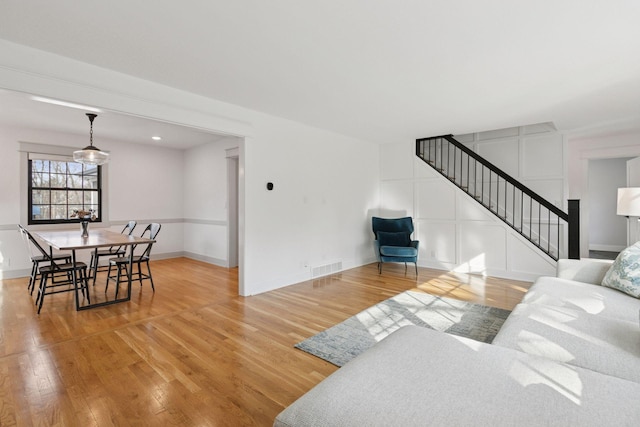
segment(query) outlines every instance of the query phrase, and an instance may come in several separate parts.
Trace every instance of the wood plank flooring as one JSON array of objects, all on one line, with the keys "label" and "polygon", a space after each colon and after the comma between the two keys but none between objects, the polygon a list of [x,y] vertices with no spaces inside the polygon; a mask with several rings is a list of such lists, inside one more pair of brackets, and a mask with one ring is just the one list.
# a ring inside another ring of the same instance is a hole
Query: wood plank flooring
[{"label": "wood plank flooring", "polygon": [[[386,265],[380,276],[374,263],[327,277],[294,285],[264,294],[245,298],[237,296],[237,271],[183,258],[151,262],[157,292],[152,292],[148,282],[141,287],[135,282],[131,302],[78,312],[74,310],[71,292],[47,296],[41,314],[37,315],[25,279],[0,280],[0,426],[7,426],[197,426],[270,426],[278,412],[338,368],[324,361],[294,348],[294,344],[404,290],[417,289],[434,294],[509,309],[520,301],[530,283],[450,273],[420,268],[417,280],[411,268],[406,274],[402,265]],[[104,291],[104,281],[99,277],[94,292]]]}]

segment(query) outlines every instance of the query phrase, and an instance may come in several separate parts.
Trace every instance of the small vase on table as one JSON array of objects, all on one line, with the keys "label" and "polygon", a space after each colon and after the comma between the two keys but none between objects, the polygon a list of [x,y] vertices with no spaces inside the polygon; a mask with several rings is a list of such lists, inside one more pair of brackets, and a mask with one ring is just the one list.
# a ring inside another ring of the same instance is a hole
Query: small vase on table
[{"label": "small vase on table", "polygon": [[84,219],[80,221],[81,227],[81,233],[82,231],[81,237],[85,238],[89,236],[88,229],[89,224],[89,220],[85,219]]}]

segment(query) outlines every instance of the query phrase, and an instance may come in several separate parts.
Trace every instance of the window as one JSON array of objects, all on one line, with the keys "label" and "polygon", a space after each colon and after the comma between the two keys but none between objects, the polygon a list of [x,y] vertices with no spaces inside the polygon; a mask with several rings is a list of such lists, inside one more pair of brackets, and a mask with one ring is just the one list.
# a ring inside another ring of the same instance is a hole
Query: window
[{"label": "window", "polygon": [[28,224],[49,224],[77,222],[77,218],[70,218],[75,210],[93,210],[97,222],[101,220],[102,201],[101,180],[101,167],[76,163],[69,159],[56,156],[42,156],[34,157],[30,154],[28,162]]}]

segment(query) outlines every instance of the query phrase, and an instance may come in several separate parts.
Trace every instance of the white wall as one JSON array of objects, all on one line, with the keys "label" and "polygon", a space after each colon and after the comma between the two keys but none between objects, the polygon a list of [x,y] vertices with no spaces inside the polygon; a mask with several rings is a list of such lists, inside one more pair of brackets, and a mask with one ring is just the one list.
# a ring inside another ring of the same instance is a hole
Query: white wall
[{"label": "white wall", "polygon": [[[324,270],[324,266],[340,264],[343,270],[374,261],[370,228],[370,219],[379,203],[379,146],[292,122],[264,116],[254,121],[256,129],[260,129],[260,138],[252,138],[246,142],[246,242],[245,254],[247,282],[254,284],[257,291],[265,291],[283,284],[290,284],[311,278],[314,271]],[[275,184],[272,192],[266,189],[267,181]]]},{"label": "white wall", "polygon": [[20,166],[20,154],[18,150],[17,135],[13,129],[0,129],[0,254],[0,279],[4,277],[15,277],[29,272],[31,266],[26,249],[17,230],[16,224],[20,221],[20,189],[19,180],[21,171]]},{"label": "white wall", "polygon": [[226,138],[212,143],[206,144],[187,150],[184,154],[184,200],[183,205],[184,223],[184,251],[187,256],[221,266],[228,266],[227,239],[228,220],[227,169],[226,149],[238,147],[240,141],[236,138]]},{"label": "white wall", "polygon": [[[381,215],[390,216],[410,215],[414,217],[415,235],[420,241],[419,265],[429,267],[525,280],[532,280],[541,275],[554,275],[556,262],[538,250],[529,242],[438,173],[415,156],[415,141],[402,144],[389,144],[381,146],[381,166],[382,192]],[[564,183],[564,144],[561,136],[548,127],[522,128],[509,131],[468,135],[461,138],[471,148],[554,203],[562,207]]]},{"label": "white wall", "polygon": [[[377,145],[253,111],[208,98],[0,40],[0,87],[99,107],[104,109],[182,124],[244,138],[239,160],[240,176],[240,294],[245,295],[255,294],[310,278],[314,268],[330,264],[350,268],[373,260],[369,228],[371,212],[379,205],[379,154]],[[170,201],[170,211],[186,201],[180,196]],[[274,182],[275,189],[268,193],[264,186],[268,180]],[[9,218],[5,224],[17,221]],[[7,179],[16,179],[10,173]]]},{"label": "white wall", "polygon": [[617,188],[626,187],[627,178],[626,173],[626,162],[629,158],[615,158],[613,159],[595,159],[589,161],[588,180],[588,195],[589,205],[584,207],[589,209],[589,249],[615,252],[623,250],[626,246],[627,240],[627,219],[616,214]]}]

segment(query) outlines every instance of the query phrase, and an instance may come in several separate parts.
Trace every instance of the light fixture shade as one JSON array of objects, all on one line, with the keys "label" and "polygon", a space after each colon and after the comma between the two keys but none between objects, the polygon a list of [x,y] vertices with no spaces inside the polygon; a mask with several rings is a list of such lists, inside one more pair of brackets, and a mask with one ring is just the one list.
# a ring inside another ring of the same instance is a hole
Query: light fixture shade
[{"label": "light fixture shade", "polygon": [[74,161],[78,163],[89,165],[103,165],[109,161],[109,154],[100,150],[96,147],[90,145],[81,150],[74,151],[73,156]]},{"label": "light fixture shade", "polygon": [[98,149],[97,147],[93,146],[93,122],[97,115],[93,113],[85,113],[90,122],[90,145],[81,150],[74,151],[73,156],[74,161],[78,163],[90,165],[102,165],[108,162],[109,158],[109,154]]},{"label": "light fixture shade", "polygon": [[619,188],[617,198],[617,214],[620,215],[629,216],[640,217],[640,187],[629,187],[625,188]]}]

